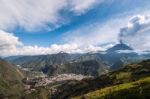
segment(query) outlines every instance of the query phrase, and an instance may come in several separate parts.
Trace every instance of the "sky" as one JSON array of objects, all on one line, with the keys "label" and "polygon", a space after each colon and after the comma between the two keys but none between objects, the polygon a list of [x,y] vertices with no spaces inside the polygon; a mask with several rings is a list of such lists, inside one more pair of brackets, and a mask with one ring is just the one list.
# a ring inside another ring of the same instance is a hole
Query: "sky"
[{"label": "sky", "polygon": [[149,50],[150,48],[150,0],[0,0],[0,56],[23,55],[36,55],[57,53],[62,51],[70,53],[81,53],[95,51],[103,51],[119,43],[120,39],[124,43],[132,47],[133,49],[141,51]]}]

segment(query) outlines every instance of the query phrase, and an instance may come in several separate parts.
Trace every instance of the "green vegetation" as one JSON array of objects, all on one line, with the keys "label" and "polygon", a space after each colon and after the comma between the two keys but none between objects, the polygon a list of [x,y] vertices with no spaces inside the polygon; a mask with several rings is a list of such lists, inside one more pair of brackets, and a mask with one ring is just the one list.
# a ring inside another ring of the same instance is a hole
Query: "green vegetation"
[{"label": "green vegetation", "polygon": [[107,68],[106,67],[106,66],[100,62],[99,62],[95,60],[88,60],[86,61],[72,62],[64,64],[63,64],[57,68],[56,72],[60,74],[63,73],[71,73],[78,74],[89,75],[96,76],[107,72],[105,71],[109,69]]},{"label": "green vegetation", "polygon": [[18,69],[13,65],[5,61],[0,59],[0,99],[6,98],[6,97],[10,99],[18,99],[15,97],[17,97],[21,96],[21,92],[22,94],[24,87],[23,89],[23,85],[21,81],[23,77],[23,74],[18,70],[20,69]]},{"label": "green vegetation", "polygon": [[[147,95],[147,89],[149,92],[150,88],[150,83],[146,83],[145,83],[145,81],[147,82],[147,78],[146,80],[143,78],[150,77],[150,60],[146,60],[146,61],[141,62],[137,64],[130,64],[125,66],[121,69],[116,71],[110,72],[108,73],[95,78],[85,79],[84,79],[81,81],[69,81],[63,84],[57,88],[60,91],[58,92],[57,92],[53,95],[52,96],[53,99],[64,99],[73,97],[77,96],[81,96],[87,93],[98,90],[105,90],[105,88],[109,90],[110,92],[109,88],[113,90],[110,91],[115,90],[112,92],[112,96],[114,95],[118,96],[119,97],[120,95],[120,98],[117,98],[114,96],[116,98],[109,98],[112,99],[122,99],[121,97],[122,95],[126,95],[130,94],[129,97],[131,96],[132,98],[132,93],[133,91],[133,95],[137,93],[138,93],[140,86],[136,86],[138,85],[136,83],[139,81],[137,80],[141,80],[138,82],[144,83],[145,85],[143,89],[145,94],[136,97],[143,97],[143,99],[148,96],[150,96],[150,95]],[[116,86],[117,87],[112,87],[112,86]],[[148,78],[148,82],[149,80],[150,78]],[[105,99],[110,99],[108,98],[107,98]],[[106,95],[107,97],[107,92]],[[84,99],[84,97],[82,98]],[[93,99],[92,97],[91,99]],[[113,88],[115,89],[112,89]]]},{"label": "green vegetation", "polygon": [[38,87],[40,88],[35,89],[29,93],[25,93],[22,97],[24,98],[22,99],[48,99],[50,95],[50,92],[48,91],[49,90],[43,87]]},{"label": "green vegetation", "polygon": [[46,88],[42,87],[37,88],[32,91],[33,90],[29,90],[25,91],[25,88],[22,82],[22,80],[24,77],[24,76],[20,70],[16,67],[10,63],[0,59],[0,99],[6,99],[4,98],[9,99],[48,99],[49,95],[49,91]]},{"label": "green vegetation", "polygon": [[57,54],[46,55],[28,56],[23,56],[18,58],[14,58],[9,60],[18,65],[18,63],[21,67],[30,68],[30,70],[37,71],[41,71],[45,74],[50,75],[48,76],[53,76],[57,74],[71,73],[78,74],[88,75],[97,76],[104,73],[108,70],[107,66],[99,59],[98,55],[87,54],[80,57],[80,55],[69,54],[65,53],[59,53]]},{"label": "green vegetation", "polygon": [[75,99],[132,99],[130,98],[139,99],[149,99],[150,97],[149,92],[150,94],[150,77],[146,77],[148,78],[144,78],[134,82],[127,83],[114,86],[103,88],[89,93],[84,95],[82,95],[78,97],[72,98]]},{"label": "green vegetation", "polygon": [[[1,60],[0,61],[0,99],[8,98],[9,99],[68,99],[72,98],[79,99],[129,99],[133,98],[140,99],[149,99],[150,97],[149,92],[150,94],[150,60],[146,60],[136,64],[130,64],[125,66],[119,70],[110,72],[106,74],[104,74],[98,77],[92,78],[87,78],[80,81],[72,80],[61,82],[56,83],[43,87],[37,87],[26,90],[21,80],[25,77],[24,76],[20,71],[20,70],[13,65],[5,61]],[[84,68],[81,66],[87,66],[88,64],[88,67],[92,66],[92,64],[97,64],[95,61],[94,63],[88,62],[90,63],[86,62],[80,65],[78,64],[81,70],[82,69],[88,70],[89,68]],[[76,64],[74,65],[70,65],[73,66],[73,69],[76,69]],[[62,69],[69,71],[66,69],[67,68],[62,66]],[[53,89],[55,90],[50,90]]]}]

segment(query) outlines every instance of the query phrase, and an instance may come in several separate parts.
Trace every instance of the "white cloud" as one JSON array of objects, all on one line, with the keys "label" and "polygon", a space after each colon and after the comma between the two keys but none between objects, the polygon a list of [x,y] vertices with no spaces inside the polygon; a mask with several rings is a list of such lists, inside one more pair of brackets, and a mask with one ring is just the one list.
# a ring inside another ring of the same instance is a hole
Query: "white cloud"
[{"label": "white cloud", "polygon": [[[68,32],[63,35],[64,39],[65,42],[70,43],[74,43],[80,46],[87,46],[91,45],[103,47],[101,48],[105,49],[109,48],[112,46],[117,43],[119,43],[119,40],[121,35],[125,35],[123,39],[121,36],[121,39],[128,45],[137,50],[149,50],[150,48],[150,17],[148,16],[144,16],[145,15],[150,13],[149,11],[145,9],[144,11],[139,9],[133,11],[119,14],[114,16],[103,23],[97,22],[98,23],[89,24],[85,25],[74,30]],[[140,15],[136,15],[138,14],[142,14]],[[124,27],[126,28],[121,28]],[[124,32],[126,33],[121,33]],[[126,36],[128,37],[125,37]]]},{"label": "white cloud", "polygon": [[6,54],[10,55],[8,54],[14,54],[15,53],[17,49],[16,48],[17,46],[21,46],[22,44],[19,40],[19,38],[14,36],[12,33],[8,33],[1,30],[0,31],[0,55],[2,55],[2,56]]},{"label": "white cloud", "polygon": [[141,50],[149,50],[150,48],[150,17],[148,16],[141,15],[137,15],[133,17],[132,17],[129,22],[128,25],[120,30],[120,38],[123,42],[128,44],[134,48],[134,49]]},{"label": "white cloud", "polygon": [[0,37],[1,35],[0,41],[0,45],[5,45],[3,46],[12,45],[21,45],[21,42],[18,41],[19,38],[14,36],[12,33],[8,33],[1,30],[0,31]]},{"label": "white cloud", "polygon": [[[121,29],[121,35],[120,35],[122,40],[126,43],[132,45],[130,46],[134,48],[137,50],[149,50],[150,46],[149,40],[150,36],[149,31],[150,33],[150,20],[148,16],[143,16],[139,15],[130,19],[129,23],[125,27],[124,25],[124,23],[128,23],[126,22],[128,18],[123,21],[121,19],[116,21],[117,20],[112,20],[102,25],[97,23],[86,27],[84,28],[79,28],[78,30],[72,31],[69,32],[64,35],[64,39],[66,40],[66,43],[62,44],[63,45],[54,44],[49,47],[41,47],[34,45],[36,46],[26,46],[20,41],[18,40],[20,39],[11,33],[8,33],[1,30],[0,33],[1,37],[0,38],[0,56],[20,55],[31,55],[48,54],[57,53],[62,51],[70,53],[83,53],[92,51],[96,51],[100,50],[101,51],[113,46],[116,43],[118,43],[118,35],[120,32],[119,33],[120,27]],[[124,27],[126,28],[121,28],[122,27]],[[70,34],[71,32],[71,35],[67,35]],[[118,25],[113,25],[116,24]]]},{"label": "white cloud", "polygon": [[0,0],[0,29],[12,29],[18,26],[28,31],[37,31],[42,29],[51,30],[56,28],[60,26],[65,23],[66,18],[65,20],[59,12],[59,11],[65,8],[67,8],[66,11],[71,11],[75,12],[82,13],[89,9],[94,5],[97,0]]},{"label": "white cloud", "polygon": [[51,54],[61,52],[61,51],[69,53],[83,53],[91,51],[104,50],[100,47],[94,46],[92,45],[84,47],[79,46],[76,44],[66,44],[68,43],[60,45],[56,44],[54,44],[49,47],[41,47],[34,45],[36,46],[26,46],[20,41],[19,41],[18,37],[17,37],[11,33],[3,32],[5,31],[0,31],[0,36],[1,34],[0,41],[0,56],[4,56],[21,55],[34,55]]},{"label": "white cloud", "polygon": [[119,29],[125,25],[123,23],[127,22],[128,18],[126,16],[122,22],[122,19],[116,19],[118,20],[111,19],[104,23],[99,23],[99,22],[97,23],[85,25],[75,30],[71,31],[68,32],[63,34],[63,38],[65,42],[70,43],[74,43],[80,46],[84,46],[84,47],[92,45],[102,47],[104,49],[108,48],[117,43],[118,43],[118,39]]},{"label": "white cloud", "polygon": [[75,12],[75,14],[79,15],[83,13],[85,13],[85,11],[92,8],[92,6],[100,3],[104,1],[105,0],[68,0],[69,2],[70,7],[71,6],[70,12],[71,11]]},{"label": "white cloud", "polygon": [[84,53],[92,51],[96,51],[101,50],[99,51],[104,50],[100,47],[94,46],[90,46],[81,48],[81,47],[75,44],[63,44],[62,45],[54,44],[49,47],[45,47],[33,46],[28,46],[16,47],[16,50],[14,51],[17,51],[12,54],[9,53],[11,52],[7,51],[7,55],[5,52],[3,56],[7,56],[8,54],[8,56],[13,55],[37,55],[52,54],[61,52],[74,53]]},{"label": "white cloud", "polygon": [[[81,27],[75,30],[70,31],[64,34],[63,36],[66,43],[61,45],[55,44],[54,44],[49,47],[29,46],[25,46],[20,40],[19,42],[19,38],[10,33],[5,32],[5,28],[6,29],[14,28],[15,26],[19,26],[23,28],[28,31],[40,30],[41,29],[46,29],[50,30],[58,27],[63,24],[65,22],[63,18],[59,13],[59,11],[67,7],[67,11],[72,11],[74,14],[79,15],[85,13],[85,12],[93,7],[93,5],[97,4],[104,1],[105,0],[54,0],[1,0],[0,3],[0,56],[17,55],[33,55],[46,54],[57,53],[61,51],[72,53],[79,52],[83,53],[84,52],[95,51],[100,50],[104,50],[112,46],[116,43],[118,43],[118,35],[120,32],[120,28],[124,27],[126,28],[121,29],[121,35],[124,35],[121,38],[125,43],[130,44],[132,48],[143,50],[149,50],[150,48],[149,37],[150,39],[150,18],[147,16],[143,16],[139,15],[132,18],[131,19],[129,23],[128,21],[129,17],[133,15],[133,14],[132,12],[128,13],[120,13],[123,15],[114,16],[106,22],[104,23],[99,23],[99,22]],[[147,13],[146,11],[142,12],[137,10],[134,14],[140,13]],[[51,27],[48,27],[47,24],[51,24]],[[126,25],[127,21],[128,23],[126,27]]]}]

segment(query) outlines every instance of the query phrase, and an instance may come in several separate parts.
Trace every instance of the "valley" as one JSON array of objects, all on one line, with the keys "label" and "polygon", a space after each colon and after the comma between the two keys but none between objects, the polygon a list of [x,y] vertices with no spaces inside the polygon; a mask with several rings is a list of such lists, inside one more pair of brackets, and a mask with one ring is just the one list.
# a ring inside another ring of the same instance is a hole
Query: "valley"
[{"label": "valley", "polygon": [[[7,57],[1,60],[0,66],[2,67],[0,72],[2,76],[0,81],[1,85],[0,97],[4,98],[13,97],[16,99],[59,99],[82,98],[89,99],[101,97],[103,99],[107,99],[108,95],[115,94],[116,96],[113,95],[112,97],[118,97],[126,87],[121,87],[127,85],[128,90],[131,90],[132,86],[138,82],[143,83],[147,82],[148,85],[146,85],[148,89],[144,89],[143,97],[150,97],[146,94],[145,90],[149,90],[149,84],[150,69],[149,64],[150,66],[150,60],[146,60],[150,57],[148,56],[143,58],[134,52],[132,53],[116,53],[121,50],[131,49],[125,45],[116,45],[105,53],[106,54],[98,52],[94,53],[76,54],[61,53],[49,55],[27,56],[23,56]],[[13,94],[13,91],[18,87],[18,92]],[[106,93],[111,89],[111,93]],[[114,57],[114,59],[109,59],[110,57]],[[120,87],[123,89],[115,89]],[[3,90],[6,90],[5,93],[3,93]],[[12,94],[11,91],[7,92],[8,90],[12,90]],[[116,93],[116,90],[119,91],[119,93]],[[9,73],[3,72],[5,70]],[[9,86],[15,86],[14,88]],[[137,60],[138,56],[140,58]],[[8,79],[4,77],[10,78]],[[100,93],[104,93],[103,95]],[[145,99],[147,98],[142,98]]]},{"label": "valley", "polygon": [[150,99],[150,0],[0,0],[0,99]]}]

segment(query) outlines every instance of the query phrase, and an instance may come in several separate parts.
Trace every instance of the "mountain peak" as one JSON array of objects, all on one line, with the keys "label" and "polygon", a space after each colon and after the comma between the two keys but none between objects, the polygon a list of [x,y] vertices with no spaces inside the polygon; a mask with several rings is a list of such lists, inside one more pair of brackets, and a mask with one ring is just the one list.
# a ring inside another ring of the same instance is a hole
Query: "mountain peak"
[{"label": "mountain peak", "polygon": [[114,52],[120,50],[133,50],[131,47],[121,42],[120,43],[116,45],[111,48],[108,49],[107,52]]}]

